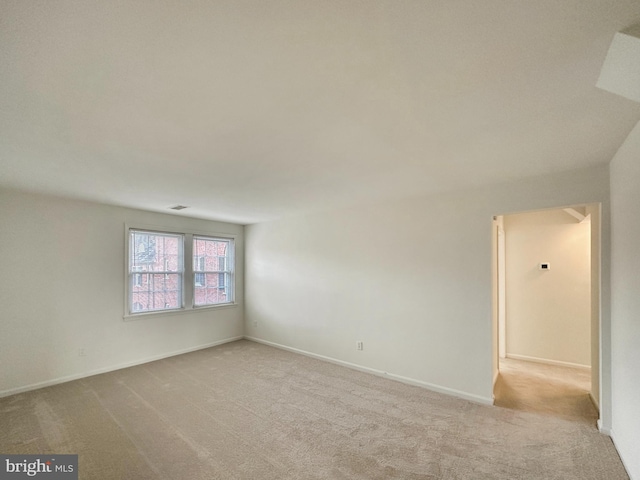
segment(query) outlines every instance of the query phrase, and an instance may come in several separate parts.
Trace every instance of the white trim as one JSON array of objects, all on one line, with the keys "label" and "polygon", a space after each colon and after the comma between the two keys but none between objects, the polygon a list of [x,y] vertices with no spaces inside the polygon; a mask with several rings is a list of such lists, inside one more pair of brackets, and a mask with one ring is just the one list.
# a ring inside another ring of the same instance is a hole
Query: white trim
[{"label": "white trim", "polygon": [[587,365],[578,364],[569,362],[560,361],[522,355],[507,353],[506,357],[511,358],[517,360],[527,361],[537,363],[568,367],[582,369],[582,370],[591,371],[591,367]]},{"label": "white trim", "polygon": [[602,420],[603,419],[598,419],[597,422],[597,426],[600,433],[610,436],[612,436],[612,432],[611,429],[604,427]]},{"label": "white trim", "polygon": [[495,393],[496,385],[500,372],[498,367],[494,375],[492,386],[492,405],[495,405]]},{"label": "white trim", "polygon": [[280,344],[254,337],[245,335],[244,339],[252,341],[295,353],[301,354],[306,356],[325,361],[363,372],[401,382],[407,384],[424,388],[432,391],[449,395],[485,405],[493,405],[493,399],[460,391],[410,378],[367,367],[337,359]]},{"label": "white trim", "polygon": [[6,390],[0,391],[0,398],[59,384],[113,371],[143,364],[159,360],[166,358],[196,351],[231,342],[241,340],[244,336],[237,336],[197,346],[178,350],[133,361],[89,371],[84,373],[71,375],[40,382]]},{"label": "white trim", "polygon": [[125,221],[125,229],[128,233],[128,228],[139,229],[147,231],[152,231],[160,233],[173,233],[180,234],[189,233],[195,235],[210,236],[224,238],[232,238],[236,239],[241,234],[235,233],[225,233],[215,230],[207,230],[193,229],[186,227],[177,227],[165,225],[150,224],[135,222],[130,223]]},{"label": "white trim", "polygon": [[194,306],[191,308],[187,308],[168,310],[164,310],[144,312],[137,314],[129,314],[123,315],[123,320],[126,322],[159,317],[168,316],[191,314],[203,311],[236,307],[240,304],[233,302],[235,303],[226,303],[198,306]]}]

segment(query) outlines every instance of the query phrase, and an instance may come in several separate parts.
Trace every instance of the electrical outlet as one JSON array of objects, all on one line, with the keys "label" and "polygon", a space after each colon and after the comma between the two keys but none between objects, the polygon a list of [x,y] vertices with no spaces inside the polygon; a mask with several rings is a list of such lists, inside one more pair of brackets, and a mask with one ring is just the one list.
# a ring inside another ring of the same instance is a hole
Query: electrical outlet
[{"label": "electrical outlet", "polygon": [[257,328],[258,327],[258,323],[257,321],[253,321],[253,327]]},{"label": "electrical outlet", "polygon": [[362,341],[358,341],[357,340],[356,345],[357,350],[362,351],[363,349],[363,343]]},{"label": "electrical outlet", "polygon": [[78,351],[78,356],[82,357],[86,356],[86,349],[82,348],[79,348]]}]

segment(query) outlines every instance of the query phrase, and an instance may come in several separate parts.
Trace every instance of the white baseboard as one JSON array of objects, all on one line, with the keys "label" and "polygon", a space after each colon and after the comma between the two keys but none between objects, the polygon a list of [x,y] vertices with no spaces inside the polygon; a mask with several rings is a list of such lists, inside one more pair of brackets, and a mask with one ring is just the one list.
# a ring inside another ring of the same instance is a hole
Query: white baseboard
[{"label": "white baseboard", "polygon": [[254,337],[244,335],[245,339],[277,348],[339,365],[356,370],[397,381],[411,385],[421,387],[433,391],[453,396],[485,405],[493,405],[493,399],[472,394],[406,377],[367,367],[303,350]]},{"label": "white baseboard", "polygon": [[42,388],[59,384],[121,369],[143,364],[170,357],[208,348],[230,342],[241,340],[243,336],[234,337],[171,352],[120,364],[89,371],[83,373],[60,377],[15,388],[0,391],[0,398]]},{"label": "white baseboard", "polygon": [[612,432],[611,429],[604,427],[604,426],[601,419],[598,419],[597,421],[597,425],[599,432],[609,436],[611,437],[612,436]]},{"label": "white baseboard", "polygon": [[495,373],[493,378],[492,389],[492,404],[495,405],[495,392],[496,384],[498,380],[499,376],[499,369],[497,369]]},{"label": "white baseboard", "polygon": [[505,356],[508,358],[525,361],[537,363],[576,368],[584,370],[591,371],[591,367],[587,365],[578,364],[569,362],[560,361],[528,356],[524,355],[514,354],[509,353]]}]

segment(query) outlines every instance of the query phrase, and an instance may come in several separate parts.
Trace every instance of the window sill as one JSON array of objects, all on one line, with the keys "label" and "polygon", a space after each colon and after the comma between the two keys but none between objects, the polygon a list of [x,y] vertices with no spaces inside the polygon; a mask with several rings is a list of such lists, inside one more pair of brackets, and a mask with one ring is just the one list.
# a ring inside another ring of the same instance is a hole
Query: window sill
[{"label": "window sill", "polygon": [[234,308],[239,305],[236,303],[225,303],[223,304],[209,305],[186,308],[171,310],[147,312],[132,314],[127,314],[123,315],[123,321],[132,321],[150,318],[155,318],[159,317],[172,316],[196,313],[209,310],[216,310],[221,309]]}]

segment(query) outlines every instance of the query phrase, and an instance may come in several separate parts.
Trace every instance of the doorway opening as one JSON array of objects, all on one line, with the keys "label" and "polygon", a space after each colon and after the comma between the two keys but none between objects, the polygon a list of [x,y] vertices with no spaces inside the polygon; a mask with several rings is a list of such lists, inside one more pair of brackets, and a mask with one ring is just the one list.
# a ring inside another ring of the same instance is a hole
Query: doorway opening
[{"label": "doorway opening", "polygon": [[542,413],[595,423],[598,417],[599,392],[600,258],[600,204],[587,204],[543,210],[497,215],[493,219],[493,336],[494,404],[504,407]]}]

